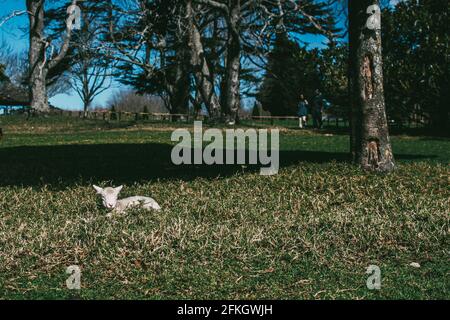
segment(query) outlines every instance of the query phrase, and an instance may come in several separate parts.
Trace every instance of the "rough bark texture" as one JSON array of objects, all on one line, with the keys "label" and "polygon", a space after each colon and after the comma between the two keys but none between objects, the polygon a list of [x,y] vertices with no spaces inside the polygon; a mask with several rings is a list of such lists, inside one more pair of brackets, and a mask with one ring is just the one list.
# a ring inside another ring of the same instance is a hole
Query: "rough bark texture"
[{"label": "rough bark texture", "polygon": [[372,14],[367,13],[369,6],[379,5],[378,0],[349,0],[349,26],[350,48],[350,94],[352,109],[352,129],[351,148],[354,162],[369,171],[386,172],[392,171],[395,167],[389,135],[385,107],[383,84],[381,32],[378,28],[373,28],[371,24],[367,23]]},{"label": "rough bark texture", "polygon": [[188,0],[186,3],[186,11],[188,24],[189,46],[191,53],[191,63],[197,87],[201,94],[203,102],[204,102],[208,110],[210,116],[213,121],[219,120],[221,112],[220,103],[214,89],[214,84],[212,80],[212,76],[205,55],[200,33],[195,22],[192,5],[192,1]]},{"label": "rough bark texture", "polygon": [[46,84],[47,68],[45,59],[46,45],[44,31],[44,0],[27,0],[27,10],[31,13],[27,16],[29,17],[30,29],[29,39],[30,43],[29,55],[30,75],[29,82],[30,80],[30,87],[31,108],[41,112],[48,112],[50,109],[48,103]]},{"label": "rough bark texture", "polygon": [[229,119],[228,122],[234,123],[237,119],[238,112],[240,105],[240,68],[241,70],[240,57],[241,49],[239,35],[239,28],[241,12],[240,0],[231,0],[232,5],[228,22],[228,34],[227,59],[226,64],[225,85],[224,110]]},{"label": "rough bark texture", "polygon": [[[39,112],[48,112],[51,110],[48,103],[47,88],[47,77],[49,70],[53,70],[60,63],[67,53],[69,48],[71,33],[71,26],[67,25],[63,43],[58,53],[51,60],[47,59],[46,50],[52,44],[46,39],[44,22],[45,16],[45,0],[27,0],[26,3],[28,14],[30,27],[29,38],[29,74],[30,90],[31,108]],[[72,5],[76,5],[77,1],[72,0]]]},{"label": "rough bark texture", "polygon": [[[176,69],[175,76],[172,82],[168,83],[167,87],[170,98],[170,112],[173,114],[184,114],[188,112],[189,108],[190,89],[189,68],[188,70],[189,62],[189,54],[188,50],[186,50],[184,45],[177,50]],[[177,117],[172,117],[173,121],[177,121]]]}]

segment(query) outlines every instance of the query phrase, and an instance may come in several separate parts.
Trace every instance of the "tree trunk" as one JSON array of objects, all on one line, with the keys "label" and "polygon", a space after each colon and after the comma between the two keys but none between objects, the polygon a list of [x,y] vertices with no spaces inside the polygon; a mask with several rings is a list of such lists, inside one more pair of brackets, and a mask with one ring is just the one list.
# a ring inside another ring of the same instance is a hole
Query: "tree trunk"
[{"label": "tree trunk", "polygon": [[379,0],[349,0],[348,4],[349,10],[350,69],[350,94],[352,109],[352,134],[351,141],[352,153],[354,162],[366,170],[378,172],[389,172],[393,170],[395,165],[391,147],[386,116],[383,85],[382,54]]},{"label": "tree trunk", "polygon": [[228,28],[229,36],[227,51],[226,71],[225,78],[225,85],[224,110],[228,117],[227,121],[234,124],[237,120],[238,111],[240,106],[240,68],[241,70],[240,57],[241,49],[239,35],[240,6],[238,0],[232,9]]},{"label": "tree trunk", "polygon": [[212,80],[210,69],[207,63],[203,46],[201,39],[201,35],[195,23],[192,5],[192,0],[187,0],[186,5],[186,10],[188,22],[189,46],[191,53],[191,63],[196,84],[201,94],[203,102],[204,102],[208,110],[210,116],[213,121],[216,121],[220,119],[221,111],[219,100],[215,92],[214,84]]},{"label": "tree trunk", "polygon": [[90,100],[86,100],[88,101],[84,101],[83,106],[83,117],[85,120],[88,116],[88,114],[91,102]]},{"label": "tree trunk", "polygon": [[41,70],[43,71],[39,70],[33,69],[30,75],[30,97],[31,99],[30,104],[31,108],[41,113],[45,113],[51,111],[48,103],[48,99],[46,83],[46,76],[47,70]]},{"label": "tree trunk", "polygon": [[29,54],[29,76],[30,86],[29,84],[31,108],[39,112],[48,112],[50,109],[48,103],[46,84],[47,69],[45,56],[46,54],[46,45],[44,31],[44,0],[27,0],[27,10],[31,13],[28,14],[30,26],[30,32],[29,39],[30,43]]},{"label": "tree trunk", "polygon": [[[69,48],[70,42],[72,25],[67,22],[65,32],[64,38],[59,51],[54,57],[47,58],[46,50],[51,40],[46,39],[44,22],[45,12],[45,0],[26,0],[26,4],[29,20],[29,71],[30,105],[32,109],[38,112],[49,112],[50,108],[48,103],[47,88],[47,74],[56,67],[60,63],[67,53]],[[72,0],[72,5],[76,5],[77,0]]]},{"label": "tree trunk", "polygon": [[185,70],[186,63],[177,65],[177,72],[175,84],[175,91],[173,99],[174,109],[173,113],[184,114],[188,113],[189,109],[190,86],[189,79],[189,75],[186,69]]},{"label": "tree trunk", "polygon": [[[187,67],[189,64],[189,53],[185,45],[188,43],[183,41],[183,45],[178,48],[177,53],[176,70],[175,77],[173,83],[169,84],[168,89],[170,98],[171,112],[173,114],[183,114],[188,113],[189,109],[190,87],[189,71]],[[178,117],[172,117],[172,121],[177,121]]]}]

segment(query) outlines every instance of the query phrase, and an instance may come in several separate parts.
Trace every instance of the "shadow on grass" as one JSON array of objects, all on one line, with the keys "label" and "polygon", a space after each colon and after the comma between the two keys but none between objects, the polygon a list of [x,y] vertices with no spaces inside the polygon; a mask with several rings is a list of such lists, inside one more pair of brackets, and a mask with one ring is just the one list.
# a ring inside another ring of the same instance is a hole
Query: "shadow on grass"
[{"label": "shadow on grass", "polygon": [[[173,146],[166,144],[153,144],[111,144],[89,145],[35,146],[0,148],[0,186],[35,186],[45,184],[58,188],[72,185],[78,182],[86,182],[111,181],[116,184],[123,183],[127,184],[142,181],[161,179],[179,179],[188,181],[197,177],[212,178],[229,176],[242,171],[242,165],[187,165],[177,166],[173,165],[170,157]],[[280,151],[280,168],[303,162],[317,163],[338,162],[346,162],[350,161],[348,153],[338,152],[300,151]],[[433,156],[405,155],[397,155],[397,159],[412,160],[433,158]],[[259,166],[250,166],[245,169],[246,172],[259,170]]]},{"label": "shadow on grass", "polygon": [[[439,131],[424,127],[418,128],[398,127],[389,127],[389,132],[391,136],[402,136],[400,135],[415,137],[421,137],[428,140],[446,140],[450,137],[450,133],[446,131],[442,130]],[[325,134],[344,135],[350,135],[350,128],[346,127],[323,126],[325,127],[318,131]]]}]

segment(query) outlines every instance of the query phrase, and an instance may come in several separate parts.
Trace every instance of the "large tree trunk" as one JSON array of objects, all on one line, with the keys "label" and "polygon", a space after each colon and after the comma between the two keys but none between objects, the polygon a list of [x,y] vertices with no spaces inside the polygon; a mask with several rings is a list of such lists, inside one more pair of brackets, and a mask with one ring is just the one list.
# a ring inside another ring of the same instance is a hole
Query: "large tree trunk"
[{"label": "large tree trunk", "polygon": [[221,110],[219,100],[215,92],[214,84],[212,80],[212,75],[206,59],[200,33],[194,20],[194,15],[192,5],[192,0],[186,0],[186,10],[188,23],[189,45],[191,53],[191,60],[195,81],[204,102],[208,110],[210,116],[213,121],[219,120],[221,115]]},{"label": "large tree trunk", "polygon": [[[41,112],[46,112],[50,111],[47,93],[47,74],[59,64],[68,52],[71,35],[72,24],[66,23],[66,28],[63,42],[58,53],[53,57],[47,58],[46,50],[50,43],[45,34],[45,26],[44,22],[45,14],[45,0],[26,0],[26,4],[29,20],[29,61],[30,103],[31,109]],[[72,0],[72,5],[76,5],[77,0]]]},{"label": "large tree trunk", "polygon": [[350,65],[350,95],[352,107],[352,153],[354,162],[368,171],[389,172],[394,169],[394,160],[389,135],[385,107],[383,84],[382,56],[381,32],[379,23],[380,13],[378,0],[348,0],[349,14]]},{"label": "large tree trunk", "polygon": [[175,90],[173,99],[174,109],[174,113],[181,113],[183,114],[188,112],[189,108],[190,84],[189,79],[189,75],[185,67],[187,65],[185,61],[177,65],[177,69],[175,83]]},{"label": "large tree trunk", "polygon": [[[183,44],[178,48],[177,53],[176,71],[174,80],[173,84],[169,84],[169,90],[171,109],[171,114],[184,114],[189,112],[190,85],[189,72],[188,68],[189,64],[189,51],[186,49],[187,41],[183,41]],[[177,121],[177,117],[172,117],[173,121]]]},{"label": "large tree trunk", "polygon": [[48,103],[46,84],[47,69],[45,55],[46,49],[46,45],[44,31],[44,0],[27,0],[27,9],[30,13],[28,14],[30,26],[30,30],[29,39],[30,43],[29,54],[29,76],[30,86],[29,84],[31,108],[39,112],[48,112],[50,109]]},{"label": "large tree trunk", "polygon": [[227,51],[226,71],[225,78],[225,85],[224,110],[228,117],[228,121],[232,123],[236,122],[239,108],[240,106],[240,71],[241,67],[240,58],[241,48],[239,36],[240,10],[240,1],[234,1],[234,5],[232,8],[228,25],[228,29],[229,35]]},{"label": "large tree trunk", "polygon": [[47,70],[41,70],[37,69],[32,70],[30,77],[30,96],[31,100],[30,103],[31,109],[44,113],[51,111],[48,103],[48,99],[46,81],[46,76]]}]

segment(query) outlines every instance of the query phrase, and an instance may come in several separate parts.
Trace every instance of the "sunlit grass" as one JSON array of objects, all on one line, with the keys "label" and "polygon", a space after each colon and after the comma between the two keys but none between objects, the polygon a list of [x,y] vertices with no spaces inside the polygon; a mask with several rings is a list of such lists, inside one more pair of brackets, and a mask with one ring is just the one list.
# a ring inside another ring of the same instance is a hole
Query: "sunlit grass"
[{"label": "sunlit grass", "polygon": [[[27,123],[2,124],[6,134],[0,148],[0,298],[11,298],[155,299],[180,298],[320,299],[335,298],[380,299],[389,298],[412,299],[449,298],[448,262],[449,246],[449,140],[401,136],[392,138],[398,161],[398,169],[390,176],[365,174],[345,161],[349,137],[341,135],[327,136],[311,132],[287,131],[281,134],[281,171],[274,177],[261,177],[252,167],[175,167],[170,164],[170,133],[160,124],[154,132],[148,127],[105,127],[91,122],[70,124],[66,131],[60,123],[53,132],[49,123],[42,118],[41,127],[47,129],[34,132]],[[135,210],[113,219],[107,218],[92,187],[92,183],[107,185],[124,183],[123,196],[146,195],[154,197],[164,208],[158,213]],[[82,268],[82,290],[78,293],[67,290],[65,268],[75,264]],[[383,273],[381,291],[369,291],[366,286],[366,268],[371,264],[378,265]],[[422,268],[410,267],[411,262],[418,262]]]}]

